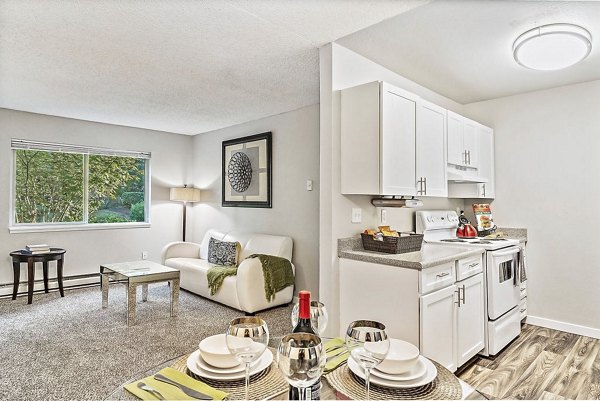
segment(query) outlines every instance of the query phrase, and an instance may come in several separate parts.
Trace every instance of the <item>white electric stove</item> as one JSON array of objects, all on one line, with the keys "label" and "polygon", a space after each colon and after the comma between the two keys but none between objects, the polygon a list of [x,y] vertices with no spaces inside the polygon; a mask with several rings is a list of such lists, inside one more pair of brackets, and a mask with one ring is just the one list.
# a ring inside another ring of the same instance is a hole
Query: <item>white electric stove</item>
[{"label": "white electric stove", "polygon": [[518,240],[502,238],[494,239],[478,238],[466,239],[457,237],[456,233],[459,223],[458,215],[455,211],[438,210],[434,211],[416,211],[416,232],[424,235],[424,242],[441,246],[447,246],[478,247],[486,251],[483,257],[484,267],[483,271],[485,286],[485,309],[487,316],[487,324],[485,328],[485,348],[481,353],[486,356],[495,355],[511,341],[520,334],[520,314],[518,306],[520,301],[520,249]]}]

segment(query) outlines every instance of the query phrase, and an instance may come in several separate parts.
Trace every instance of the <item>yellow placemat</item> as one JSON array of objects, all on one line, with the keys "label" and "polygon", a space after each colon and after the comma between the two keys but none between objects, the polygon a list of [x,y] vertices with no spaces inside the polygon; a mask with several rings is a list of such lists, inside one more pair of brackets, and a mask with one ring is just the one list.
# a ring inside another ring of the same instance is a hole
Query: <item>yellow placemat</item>
[{"label": "yellow placemat", "polygon": [[[168,400],[197,400],[187,395],[181,390],[175,386],[155,379],[153,375],[124,386],[126,390],[143,400],[158,400],[157,396],[150,392],[143,390],[138,387],[138,383],[142,382],[161,393],[164,398]],[[222,400],[228,397],[228,393],[218,390],[179,371],[170,367],[167,367],[158,372],[177,383],[210,396],[215,400]]]}]

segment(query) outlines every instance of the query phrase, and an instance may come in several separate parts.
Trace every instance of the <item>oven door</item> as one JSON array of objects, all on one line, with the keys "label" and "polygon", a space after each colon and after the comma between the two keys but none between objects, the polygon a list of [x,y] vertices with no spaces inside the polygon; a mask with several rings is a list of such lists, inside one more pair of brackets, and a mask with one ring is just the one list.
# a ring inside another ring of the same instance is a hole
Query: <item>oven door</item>
[{"label": "oven door", "polygon": [[519,304],[520,298],[520,283],[518,279],[519,259],[519,248],[515,246],[495,251],[487,252],[487,265],[488,315],[491,320],[495,320]]}]

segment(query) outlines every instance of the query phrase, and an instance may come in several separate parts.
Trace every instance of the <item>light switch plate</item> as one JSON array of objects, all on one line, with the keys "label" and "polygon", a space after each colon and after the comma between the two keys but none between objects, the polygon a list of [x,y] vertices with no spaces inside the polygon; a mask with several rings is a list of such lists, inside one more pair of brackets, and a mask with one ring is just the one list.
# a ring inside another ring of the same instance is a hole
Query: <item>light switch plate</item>
[{"label": "light switch plate", "polygon": [[306,185],[306,190],[308,191],[312,191],[313,189],[313,180],[309,180],[311,179],[307,180]]},{"label": "light switch plate", "polygon": [[360,208],[352,208],[352,215],[351,222],[354,223],[361,223],[362,221],[362,209]]},{"label": "light switch plate", "polygon": [[383,225],[387,224],[387,211],[386,209],[382,209],[381,212],[381,224]]}]

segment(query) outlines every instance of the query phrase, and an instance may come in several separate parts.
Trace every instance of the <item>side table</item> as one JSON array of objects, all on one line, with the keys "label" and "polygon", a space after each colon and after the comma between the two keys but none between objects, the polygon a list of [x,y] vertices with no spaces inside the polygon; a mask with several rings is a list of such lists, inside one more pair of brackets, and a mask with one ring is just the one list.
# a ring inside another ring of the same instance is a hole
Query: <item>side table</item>
[{"label": "side table", "polygon": [[32,254],[22,250],[17,250],[10,253],[12,259],[14,276],[12,301],[15,300],[17,295],[20,277],[20,263],[27,263],[28,267],[28,304],[32,304],[35,270],[35,263],[39,262],[43,263],[43,276],[45,293],[48,293],[48,265],[50,261],[57,261],[57,277],[60,295],[64,298],[63,279],[63,267],[65,250],[60,248],[50,248],[50,252],[39,254]]}]

